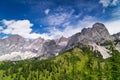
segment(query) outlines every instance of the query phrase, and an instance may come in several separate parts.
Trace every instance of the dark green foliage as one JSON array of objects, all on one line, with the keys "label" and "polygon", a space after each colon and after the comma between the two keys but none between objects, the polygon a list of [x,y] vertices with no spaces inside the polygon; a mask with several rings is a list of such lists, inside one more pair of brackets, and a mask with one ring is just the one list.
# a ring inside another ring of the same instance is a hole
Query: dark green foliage
[{"label": "dark green foliage", "polygon": [[43,60],[25,60],[21,61],[13,62],[8,61],[0,62],[0,79],[5,80],[120,80],[120,54],[116,49],[115,51],[113,47],[111,50],[112,50],[112,57],[111,57],[107,59],[102,59],[102,57],[99,52],[95,51],[96,52],[91,51],[89,47],[83,47],[82,49],[76,48],[72,49],[57,57],[51,59]]}]

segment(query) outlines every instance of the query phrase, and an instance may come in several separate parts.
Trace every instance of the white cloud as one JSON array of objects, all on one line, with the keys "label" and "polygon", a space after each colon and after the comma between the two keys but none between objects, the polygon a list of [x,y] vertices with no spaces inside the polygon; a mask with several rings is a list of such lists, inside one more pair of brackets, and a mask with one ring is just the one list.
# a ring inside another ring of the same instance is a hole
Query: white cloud
[{"label": "white cloud", "polygon": [[47,17],[47,20],[50,25],[59,25],[63,23],[68,16],[66,13],[61,14],[51,15]]},{"label": "white cloud", "polygon": [[2,21],[3,23],[6,27],[6,28],[2,30],[2,33],[7,34],[17,34],[25,38],[33,39],[36,38],[40,37],[40,34],[34,33],[30,33],[32,32],[32,28],[31,27],[33,26],[32,22],[31,24],[29,20],[16,20],[18,21],[12,20],[4,20]]},{"label": "white cloud", "polygon": [[4,20],[6,19],[2,20],[2,21],[5,25],[9,25],[15,22],[15,20]]},{"label": "white cloud", "polygon": [[56,39],[62,36],[63,34],[64,33],[60,30],[54,27],[53,27],[49,29],[49,35],[52,39]]},{"label": "white cloud", "polygon": [[92,27],[92,25],[98,21],[95,17],[90,16],[86,16],[81,20],[79,20],[77,26],[80,27],[81,25],[82,28],[87,27]]},{"label": "white cloud", "polygon": [[117,6],[117,5],[119,1],[117,0],[100,0],[99,3],[102,4],[103,7],[105,8],[109,6]]},{"label": "white cloud", "polygon": [[111,2],[111,0],[100,0],[99,3],[100,3],[104,6],[102,7],[106,7],[105,8],[109,6]]},{"label": "white cloud", "polygon": [[32,22],[31,24],[29,20],[16,20],[18,21],[12,20],[2,20],[2,23],[5,24],[3,25],[7,27],[4,29],[1,27],[0,26],[1,30],[0,31],[5,34],[17,34],[25,38],[30,39],[34,39],[40,37],[46,39],[52,39],[52,36],[49,36],[49,33],[44,33],[40,34],[33,32],[32,34],[32,28],[31,27],[33,26]]},{"label": "white cloud", "polygon": [[110,33],[110,34],[114,34],[120,32],[120,20],[114,20],[116,21],[112,21],[106,22],[104,23]]},{"label": "white cloud", "polygon": [[[33,24],[31,24],[28,20],[24,20],[12,21],[14,22],[5,20],[4,19],[3,24],[4,24],[8,27],[2,31],[4,32],[2,33],[9,34],[20,34],[21,35],[26,33],[30,33],[32,31],[31,26],[33,26]],[[8,25],[8,23],[9,23],[9,24]]]},{"label": "white cloud", "polygon": [[48,15],[50,11],[50,9],[47,9],[44,11],[46,15]]},{"label": "white cloud", "polygon": [[50,15],[45,18],[45,22],[46,20],[48,24],[52,26],[54,25],[55,26],[60,25],[64,23],[69,19],[72,17],[73,16],[71,16],[74,10],[73,9],[70,13],[64,12],[62,14],[62,12]]}]

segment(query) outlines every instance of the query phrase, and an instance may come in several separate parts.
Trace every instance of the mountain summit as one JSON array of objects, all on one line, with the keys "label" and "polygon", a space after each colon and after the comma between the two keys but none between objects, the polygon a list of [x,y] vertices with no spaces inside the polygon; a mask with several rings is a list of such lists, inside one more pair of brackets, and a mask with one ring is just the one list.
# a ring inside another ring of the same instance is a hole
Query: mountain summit
[{"label": "mountain summit", "polygon": [[[58,54],[65,51],[66,51],[73,48],[77,46],[83,47],[84,46],[91,46],[93,51],[97,51],[101,53],[101,54],[104,59],[110,57],[110,49],[109,51],[108,46],[102,45],[100,44],[103,44],[109,41],[113,41],[115,43],[114,41],[119,39],[115,37],[119,37],[118,34],[111,36],[113,35],[110,35],[104,24],[100,23],[96,23],[91,27],[93,28],[85,28],[81,30],[81,32],[75,34],[68,38],[66,38],[62,36],[60,39],[56,40],[45,40],[41,38],[39,38],[32,40],[26,41],[25,39],[18,35],[13,35],[4,39],[0,39],[0,60],[21,60],[30,58],[37,57],[41,59],[44,59],[56,56],[60,55]],[[117,43],[113,45],[119,50],[120,48],[120,43]],[[115,38],[113,38],[114,36]]]},{"label": "mountain summit", "polygon": [[112,39],[111,36],[108,31],[104,25],[105,24],[99,23],[95,23],[97,24],[94,24],[92,28],[85,28],[81,30],[81,32],[76,34],[72,36],[71,37],[69,41],[67,46],[70,47],[71,47],[71,45],[75,46],[72,44],[77,44],[79,42],[83,44],[94,43],[98,44],[101,43],[102,43],[107,40],[111,40]]}]

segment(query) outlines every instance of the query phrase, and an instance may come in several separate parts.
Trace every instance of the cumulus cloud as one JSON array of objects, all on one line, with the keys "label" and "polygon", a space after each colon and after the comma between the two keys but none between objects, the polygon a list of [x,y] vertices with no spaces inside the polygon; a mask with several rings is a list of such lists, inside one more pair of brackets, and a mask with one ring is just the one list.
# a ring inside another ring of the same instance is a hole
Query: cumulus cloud
[{"label": "cumulus cloud", "polygon": [[15,20],[2,20],[3,24],[8,25],[9,25],[15,22]]},{"label": "cumulus cloud", "polygon": [[32,28],[31,27],[33,26],[32,22],[31,24],[29,20],[16,20],[18,21],[14,20],[2,20],[2,22],[6,28],[4,30],[1,25],[0,28],[1,33],[8,34],[13,34],[11,35],[16,34],[17,34],[25,38],[30,39],[34,39],[40,37],[46,39],[52,39],[53,38],[52,35],[51,35],[48,33],[44,33],[40,34],[33,32],[32,33]]},{"label": "cumulus cloud", "polygon": [[3,30],[3,33],[8,34],[20,34],[21,35],[26,33],[30,33],[32,31],[31,26],[33,26],[33,24],[31,24],[28,20],[24,20],[12,21],[14,20],[11,21],[3,20],[3,25],[4,23],[7,28]]},{"label": "cumulus cloud", "polygon": [[50,11],[50,9],[47,9],[44,11],[46,15],[48,15]]},{"label": "cumulus cloud", "polygon": [[2,23],[5,24],[3,25],[7,27],[4,29],[2,29],[2,33],[7,34],[17,34],[25,38],[33,39],[36,38],[40,37],[40,35],[36,33],[30,33],[32,32],[32,28],[31,27],[33,26],[32,22],[31,24],[29,20],[16,20],[18,21],[14,20],[2,20]]}]

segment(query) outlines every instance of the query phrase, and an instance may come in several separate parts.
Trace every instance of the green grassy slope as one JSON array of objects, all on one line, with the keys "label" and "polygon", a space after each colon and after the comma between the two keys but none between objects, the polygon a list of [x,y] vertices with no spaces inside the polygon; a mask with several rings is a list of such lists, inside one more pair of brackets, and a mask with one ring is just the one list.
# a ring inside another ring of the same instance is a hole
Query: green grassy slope
[{"label": "green grassy slope", "polygon": [[109,58],[105,60],[101,58],[100,54],[95,52],[93,52],[88,48],[83,48],[82,50],[78,48],[74,48],[64,53],[57,57],[51,59],[43,60],[25,60],[16,62],[12,62],[8,61],[0,62],[0,80],[120,80],[120,54],[118,51],[114,50],[113,51],[112,49],[113,53],[112,57]]}]

